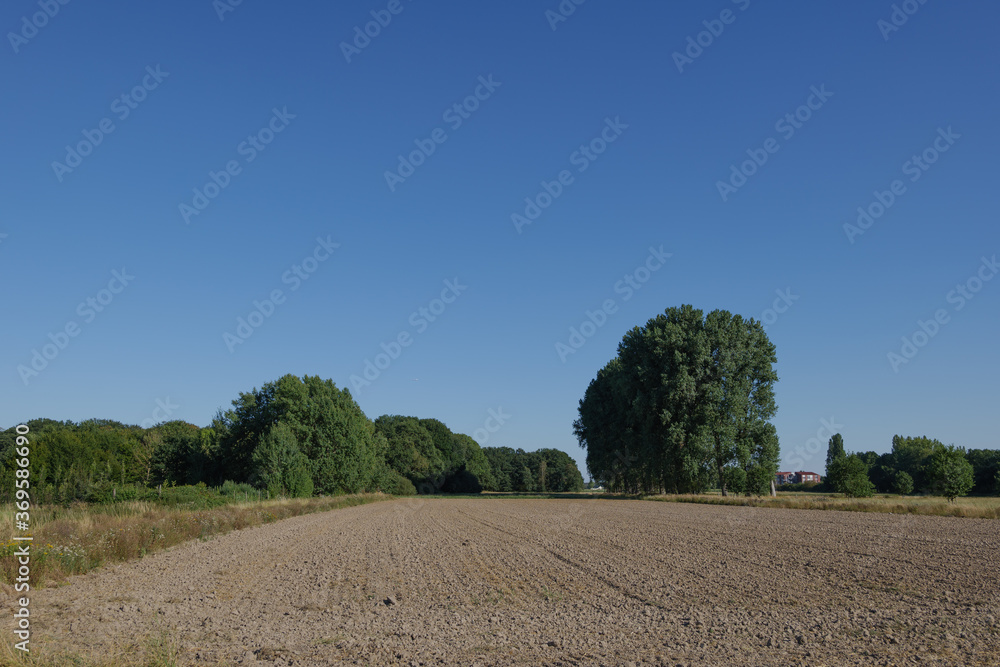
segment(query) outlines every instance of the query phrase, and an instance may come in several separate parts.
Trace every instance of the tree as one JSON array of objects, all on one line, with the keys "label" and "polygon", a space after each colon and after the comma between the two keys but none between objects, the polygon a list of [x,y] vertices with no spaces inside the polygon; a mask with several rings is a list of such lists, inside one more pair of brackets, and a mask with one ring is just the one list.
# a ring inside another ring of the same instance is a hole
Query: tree
[{"label": "tree", "polygon": [[826,457],[826,468],[827,478],[830,478],[831,465],[835,462],[846,457],[844,446],[843,439],[840,433],[835,433],[830,439],[828,443],[828,451]]},{"label": "tree", "polygon": [[976,449],[971,449],[966,452],[966,457],[973,468],[975,485],[970,493],[977,495],[990,495],[1000,492],[1000,489],[996,488],[995,482],[1000,471],[1000,450]]},{"label": "tree", "polygon": [[974,486],[973,470],[972,465],[967,461],[964,449],[953,446],[936,447],[929,460],[927,473],[930,486],[935,492],[948,498],[951,503],[956,497],[966,495]]},{"label": "tree", "polygon": [[514,488],[513,478],[518,469],[516,465],[516,452],[510,447],[487,447],[482,450],[489,464],[491,470],[493,485],[485,488],[490,491],[503,492],[511,492]]},{"label": "tree", "polygon": [[[586,390],[573,428],[581,447],[586,448],[589,474],[615,491],[652,493],[666,490],[674,493],[703,492],[715,481],[726,495],[735,479],[747,493],[764,494],[778,468],[779,450],[775,428],[769,422],[776,410],[772,385],[777,381],[775,349],[759,322],[717,309],[707,314],[688,305],[671,309],[626,333],[618,349],[618,356],[604,367]],[[736,466],[743,472],[737,475],[728,470]]]},{"label": "tree", "polygon": [[309,460],[299,449],[291,428],[280,421],[269,430],[253,453],[254,472],[251,481],[258,487],[266,488],[272,496],[308,497],[312,495],[314,486],[309,470]]},{"label": "tree", "polygon": [[518,476],[518,479],[515,485],[515,491],[524,492],[532,492],[535,490],[534,481],[534,477],[530,469],[527,465],[523,465]]},{"label": "tree", "polygon": [[868,466],[861,457],[855,454],[841,458],[834,459],[828,471],[828,479],[836,491],[851,497],[871,497],[874,492],[874,487],[868,477]]},{"label": "tree", "polygon": [[221,460],[216,472],[234,481],[248,481],[254,477],[255,466],[253,454],[266,434],[280,422],[287,426],[298,448],[309,460],[309,472],[317,492],[325,494],[350,493],[374,489],[382,463],[375,439],[375,427],[368,419],[346,389],[338,389],[331,380],[322,380],[316,376],[299,377],[288,375],[248,393],[242,393],[233,403],[233,409],[219,414],[213,424],[218,432],[220,440],[218,455]]},{"label": "tree", "polygon": [[910,495],[914,489],[914,485],[912,477],[906,472],[901,471],[896,474],[894,481],[894,488],[896,492],[901,495]]},{"label": "tree", "polygon": [[445,465],[430,433],[418,418],[395,415],[384,415],[375,420],[375,429],[386,438],[387,444],[385,458],[389,467],[411,480],[415,484],[425,483],[430,478],[443,472]]},{"label": "tree", "polygon": [[892,456],[895,470],[906,472],[913,478],[915,491],[929,491],[931,485],[926,473],[927,464],[930,456],[936,448],[945,446],[940,441],[923,436],[917,437],[905,437],[897,435],[892,438]]}]

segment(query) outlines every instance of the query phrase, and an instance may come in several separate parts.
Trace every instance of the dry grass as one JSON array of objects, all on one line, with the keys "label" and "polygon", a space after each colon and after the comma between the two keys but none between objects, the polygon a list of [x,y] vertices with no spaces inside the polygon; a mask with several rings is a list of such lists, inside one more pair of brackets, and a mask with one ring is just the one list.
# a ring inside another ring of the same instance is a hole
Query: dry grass
[{"label": "dry grass", "polygon": [[[228,532],[304,514],[353,506],[390,498],[381,493],[307,499],[282,499],[234,504],[201,510],[168,508],[145,502],[134,502],[109,505],[77,505],[67,508],[55,506],[37,507],[32,510],[31,580],[33,587],[60,582],[70,575],[81,574],[107,563],[129,561],[193,539],[205,539]],[[0,510],[0,581],[12,585],[17,567],[14,551],[20,544],[14,542],[14,508],[9,504]]]},{"label": "dry grass", "polygon": [[942,497],[926,497],[882,495],[870,498],[850,498],[835,494],[794,493],[779,493],[777,497],[748,497],[705,494],[701,495],[668,495],[648,496],[644,499],[658,501],[798,509],[831,510],[979,518],[1000,519],[1000,497],[960,498],[951,503]]},{"label": "dry grass", "polygon": [[44,644],[32,638],[30,653],[25,653],[13,647],[13,642],[4,642],[0,649],[0,666],[6,667],[177,667],[179,651],[175,642],[165,633],[149,636],[128,646],[120,646],[105,652],[99,657],[48,649]]}]

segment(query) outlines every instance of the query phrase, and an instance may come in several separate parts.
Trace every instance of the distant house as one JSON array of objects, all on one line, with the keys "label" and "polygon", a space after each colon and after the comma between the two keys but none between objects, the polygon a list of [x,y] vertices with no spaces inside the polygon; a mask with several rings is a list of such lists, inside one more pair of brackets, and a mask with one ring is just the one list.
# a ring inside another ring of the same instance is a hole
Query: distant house
[{"label": "distant house", "polygon": [[795,473],[791,472],[778,472],[776,475],[776,479],[775,481],[776,485],[780,485],[794,482]]},{"label": "distant house", "polygon": [[795,483],[799,484],[804,483],[817,483],[821,481],[821,476],[815,472],[798,471],[796,472],[780,472],[776,473],[775,481],[776,485]]}]

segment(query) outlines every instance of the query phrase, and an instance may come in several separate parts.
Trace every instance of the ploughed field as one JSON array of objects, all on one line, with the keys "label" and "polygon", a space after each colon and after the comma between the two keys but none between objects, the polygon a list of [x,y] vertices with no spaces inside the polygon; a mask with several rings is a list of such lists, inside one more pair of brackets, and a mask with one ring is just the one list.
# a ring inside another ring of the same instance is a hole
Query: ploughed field
[{"label": "ploughed field", "polygon": [[32,599],[33,647],[105,656],[166,634],[179,647],[179,664],[328,665],[334,664],[577,665],[793,665],[1000,664],[1000,522],[985,520],[614,500],[416,499],[390,501],[296,518],[227,535],[72,579],[67,586],[35,592]]}]

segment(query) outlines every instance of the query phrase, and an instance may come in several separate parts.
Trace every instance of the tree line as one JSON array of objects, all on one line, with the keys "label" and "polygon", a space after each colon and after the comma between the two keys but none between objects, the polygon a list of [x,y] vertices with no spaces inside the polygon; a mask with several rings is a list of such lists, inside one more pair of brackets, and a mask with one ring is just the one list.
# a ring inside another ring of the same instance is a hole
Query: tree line
[{"label": "tree line", "polygon": [[923,436],[915,437],[893,436],[891,451],[881,454],[871,451],[846,454],[842,436],[838,433],[831,437],[828,447],[824,485],[827,490],[841,492],[854,497],[867,497],[877,493],[939,495],[953,500],[957,497],[968,495],[1000,495],[1000,450],[976,449],[968,450]]},{"label": "tree line", "polygon": [[712,487],[720,487],[724,496],[730,492],[760,495],[768,492],[778,468],[779,446],[775,428],[770,422],[776,411],[773,388],[777,379],[775,350],[760,322],[718,309],[707,314],[688,305],[672,308],[625,333],[615,356],[591,381],[579,405],[579,417],[574,423],[574,433],[587,454],[587,467],[593,479],[611,491],[633,493],[700,493]]},{"label": "tree line", "polygon": [[[36,502],[99,501],[117,497],[117,489],[194,485],[254,488],[273,496],[308,496],[380,491],[396,495],[423,493],[477,493],[483,491],[575,491],[583,489],[583,479],[574,461],[563,451],[543,449],[532,453],[506,448],[482,448],[471,436],[453,432],[439,420],[385,414],[373,421],[365,415],[347,390],[317,376],[286,376],[239,395],[228,410],[219,410],[207,428],[180,421],[165,422],[148,429],[109,420],[92,419],[78,423],[45,419],[28,420],[31,455],[31,485]],[[0,432],[0,498],[13,494],[15,463],[15,428]]]}]

